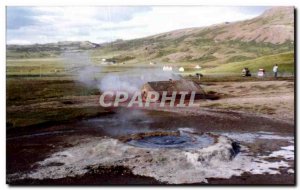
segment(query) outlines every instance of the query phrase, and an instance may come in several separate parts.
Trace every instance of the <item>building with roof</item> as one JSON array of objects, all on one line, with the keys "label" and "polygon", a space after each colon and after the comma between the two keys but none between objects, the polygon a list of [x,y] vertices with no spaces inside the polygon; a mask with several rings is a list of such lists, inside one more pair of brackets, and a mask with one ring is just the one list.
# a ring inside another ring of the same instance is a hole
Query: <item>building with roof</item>
[{"label": "building with roof", "polygon": [[186,80],[171,80],[167,81],[158,81],[148,82],[142,86],[142,96],[143,100],[146,100],[148,93],[152,91],[156,92],[160,95],[159,100],[160,100],[163,94],[163,92],[167,92],[167,97],[171,97],[173,92],[176,92],[176,99],[180,99],[181,98],[181,94],[179,93],[184,92],[188,94],[184,98],[189,99],[192,94],[192,92],[195,92],[195,99],[198,99],[205,98],[205,93],[203,89],[196,83],[192,81]]}]

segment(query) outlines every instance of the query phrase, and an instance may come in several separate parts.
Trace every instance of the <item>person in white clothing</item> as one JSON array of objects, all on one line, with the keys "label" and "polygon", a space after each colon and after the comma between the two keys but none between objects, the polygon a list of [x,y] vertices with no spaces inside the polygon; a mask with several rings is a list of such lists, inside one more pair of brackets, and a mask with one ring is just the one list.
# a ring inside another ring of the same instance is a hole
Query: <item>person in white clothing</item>
[{"label": "person in white clothing", "polygon": [[278,65],[277,64],[273,67],[274,77],[277,78],[278,72]]}]

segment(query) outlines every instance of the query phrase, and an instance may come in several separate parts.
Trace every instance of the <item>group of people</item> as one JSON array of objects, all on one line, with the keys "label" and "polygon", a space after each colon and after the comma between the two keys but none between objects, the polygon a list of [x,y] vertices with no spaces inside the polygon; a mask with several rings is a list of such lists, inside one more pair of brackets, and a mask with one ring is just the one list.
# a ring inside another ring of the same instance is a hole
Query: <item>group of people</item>
[{"label": "group of people", "polygon": [[[246,66],[245,68],[243,68],[242,72],[242,76],[244,77],[251,76],[251,72],[250,71]],[[278,66],[276,63],[273,67],[273,69],[274,77],[277,78],[278,74]],[[265,74],[265,70],[263,69],[259,69],[258,74],[258,76],[263,77]]]},{"label": "group of people", "polygon": [[251,76],[251,73],[249,69],[245,67],[242,71],[242,75],[243,77],[247,76]]}]

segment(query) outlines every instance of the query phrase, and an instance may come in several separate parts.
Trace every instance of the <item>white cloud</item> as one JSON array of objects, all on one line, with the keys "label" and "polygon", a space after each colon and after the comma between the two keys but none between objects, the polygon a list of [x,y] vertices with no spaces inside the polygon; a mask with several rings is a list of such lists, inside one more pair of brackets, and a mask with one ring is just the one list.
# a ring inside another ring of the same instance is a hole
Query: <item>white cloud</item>
[{"label": "white cloud", "polygon": [[31,44],[31,42],[26,40],[19,39],[16,39],[12,40],[8,40],[7,43],[10,44],[17,44],[26,45]]},{"label": "white cloud", "polygon": [[[230,22],[252,18],[262,13],[268,7],[214,7],[192,6],[155,6],[153,7],[27,7],[21,8],[26,11],[21,11],[23,15],[18,15],[13,8],[9,7],[9,11],[13,13],[14,20],[10,19],[10,15],[7,16],[7,20],[10,24],[7,33],[7,43],[27,42],[32,43],[43,43],[70,40],[87,40],[98,43],[110,41],[117,39],[132,39],[183,28],[207,26],[227,21]],[[24,14],[28,14],[26,23],[22,22]],[[20,12],[20,8],[16,11]]]}]

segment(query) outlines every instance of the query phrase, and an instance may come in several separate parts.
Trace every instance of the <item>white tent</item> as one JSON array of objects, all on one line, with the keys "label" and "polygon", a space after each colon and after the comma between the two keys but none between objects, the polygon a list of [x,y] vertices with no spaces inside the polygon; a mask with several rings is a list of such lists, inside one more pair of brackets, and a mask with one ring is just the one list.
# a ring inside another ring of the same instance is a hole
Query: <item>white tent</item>
[{"label": "white tent", "polygon": [[197,65],[196,64],[195,69],[201,69],[201,66]]},{"label": "white tent", "polygon": [[172,71],[173,70],[172,66],[163,66],[163,71]]}]

